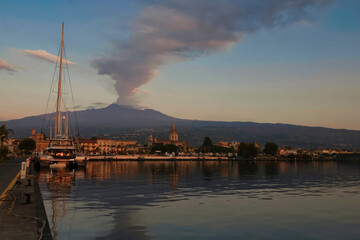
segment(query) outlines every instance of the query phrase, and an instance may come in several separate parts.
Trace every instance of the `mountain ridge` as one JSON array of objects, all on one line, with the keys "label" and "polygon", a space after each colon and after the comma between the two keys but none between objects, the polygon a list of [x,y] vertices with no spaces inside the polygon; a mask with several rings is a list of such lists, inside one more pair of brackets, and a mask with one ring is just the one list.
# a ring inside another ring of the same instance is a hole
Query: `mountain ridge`
[{"label": "mountain ridge", "polygon": [[[296,147],[312,148],[319,147],[356,148],[360,148],[360,130],[338,129],[298,125],[282,123],[266,123],[231,121],[212,121],[184,119],[173,117],[152,109],[137,109],[126,106],[121,106],[116,104],[112,104],[104,108],[92,109],[77,111],[76,114],[81,135],[85,137],[100,136],[106,136],[123,139],[136,140],[142,143],[150,133],[155,134],[158,138],[167,139],[172,124],[176,124],[179,134],[180,139],[188,141],[193,145],[201,145],[202,139],[207,136],[211,137],[214,142],[219,141],[255,141],[263,144],[268,141],[276,142],[280,145],[288,145]],[[13,129],[17,138],[28,137],[31,133],[31,129],[35,129],[39,132],[41,129],[43,120],[45,123],[43,129],[48,129],[50,119],[54,117],[54,113],[46,115],[46,121],[44,121],[44,114],[6,121],[8,128]],[[75,116],[74,112],[69,112],[70,119],[74,120]]]}]

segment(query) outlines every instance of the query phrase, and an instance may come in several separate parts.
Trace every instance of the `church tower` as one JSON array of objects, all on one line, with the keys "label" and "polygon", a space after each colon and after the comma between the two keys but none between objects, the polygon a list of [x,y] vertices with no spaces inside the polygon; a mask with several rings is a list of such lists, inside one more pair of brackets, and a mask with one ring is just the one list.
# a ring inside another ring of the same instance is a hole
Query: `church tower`
[{"label": "church tower", "polygon": [[176,129],[175,128],[175,124],[173,124],[172,127],[169,138],[171,141],[178,141],[178,134]]},{"label": "church tower", "polygon": [[156,140],[155,136],[154,136],[150,133],[149,137],[146,139],[145,145],[148,146],[153,146],[155,144]]}]

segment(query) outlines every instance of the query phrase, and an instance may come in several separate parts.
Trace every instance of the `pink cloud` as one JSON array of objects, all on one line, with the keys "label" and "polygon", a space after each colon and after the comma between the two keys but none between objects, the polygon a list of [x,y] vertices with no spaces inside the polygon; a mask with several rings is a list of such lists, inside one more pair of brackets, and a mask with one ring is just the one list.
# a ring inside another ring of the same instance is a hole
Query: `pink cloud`
[{"label": "pink cloud", "polygon": [[133,94],[137,93],[141,93],[146,95],[150,95],[150,93],[146,90],[136,88],[135,87],[132,91]]},{"label": "pink cloud", "polygon": [[141,93],[148,95],[150,95],[150,93],[146,90],[140,90]]},{"label": "pink cloud", "polygon": [[0,70],[4,70],[12,72],[13,72],[17,71],[15,70],[16,68],[15,66],[8,63],[7,61],[0,59]]},{"label": "pink cloud", "polygon": [[[49,53],[44,50],[24,50],[27,55],[33,58],[34,58],[47,61],[50,62],[56,62],[58,58],[58,56],[54,55]],[[64,63],[67,63],[69,65],[75,64],[75,63],[68,60],[64,60]]]}]

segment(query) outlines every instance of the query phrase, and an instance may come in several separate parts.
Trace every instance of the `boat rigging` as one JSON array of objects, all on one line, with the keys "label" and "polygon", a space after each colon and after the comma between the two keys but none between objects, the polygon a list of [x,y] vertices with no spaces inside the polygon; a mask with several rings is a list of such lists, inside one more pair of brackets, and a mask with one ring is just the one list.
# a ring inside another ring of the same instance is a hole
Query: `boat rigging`
[{"label": "boat rigging", "polygon": [[[51,86],[45,113],[42,129],[44,128],[44,124],[47,114],[51,93],[53,90],[56,69],[59,61],[58,83],[57,81],[56,109],[55,118],[54,135],[52,135],[51,125],[51,121],[54,115],[49,113],[50,117],[48,124],[50,127],[50,135],[49,144],[40,158],[40,166],[49,166],[61,164],[76,166],[83,160],[76,156],[77,149],[74,140],[76,141],[78,135],[78,131],[75,131],[74,125],[71,123],[72,129],[69,128],[69,121],[70,123],[69,113],[63,97],[66,80],[64,79],[63,67],[68,69],[68,62],[66,59],[64,44],[64,23],[62,23],[62,33],[60,49],[55,67],[53,79]],[[76,110],[74,105],[73,117],[75,117],[76,125],[77,128]],[[71,81],[70,83],[70,76],[68,80],[69,84],[69,89],[72,93]],[[72,130],[73,135],[71,137],[68,129]],[[73,94],[71,94],[73,106],[74,102]]]}]

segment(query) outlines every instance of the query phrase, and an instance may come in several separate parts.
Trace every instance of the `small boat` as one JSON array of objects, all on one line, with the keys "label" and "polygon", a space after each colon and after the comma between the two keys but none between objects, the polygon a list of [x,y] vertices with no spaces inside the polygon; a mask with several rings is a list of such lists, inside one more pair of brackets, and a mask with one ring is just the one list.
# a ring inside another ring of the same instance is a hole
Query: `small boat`
[{"label": "small boat", "polygon": [[50,139],[48,147],[44,151],[43,155],[40,156],[39,159],[40,166],[47,166],[52,167],[59,166],[63,167],[64,165],[68,166],[77,167],[79,161],[84,162],[80,157],[77,161],[76,148],[72,137],[69,136],[69,116],[66,108],[64,115],[61,108],[62,104],[62,76],[63,64],[64,40],[63,42],[64,34],[64,22],[62,25],[62,35],[59,60],[59,78],[57,88],[56,114],[55,121],[54,137],[51,137],[52,135],[51,128],[50,131]]}]

